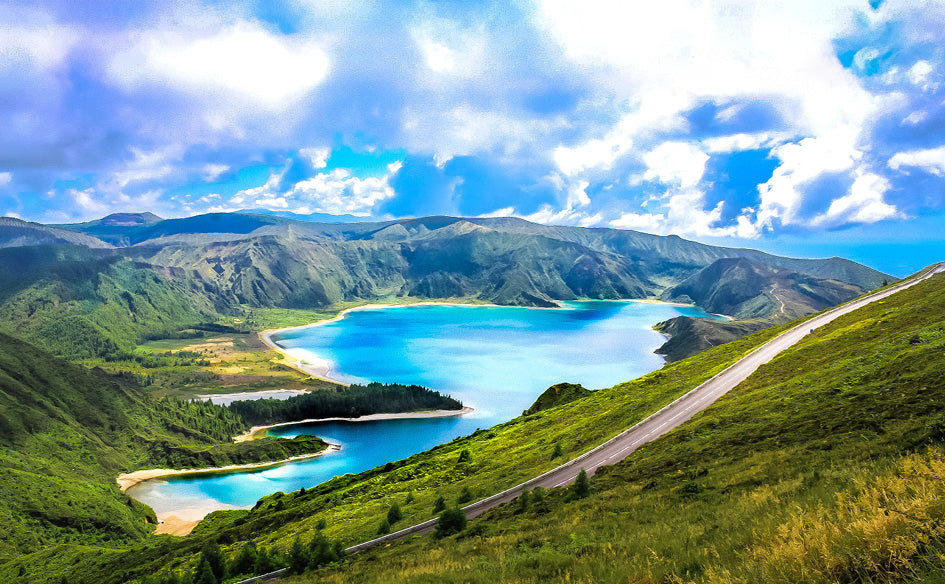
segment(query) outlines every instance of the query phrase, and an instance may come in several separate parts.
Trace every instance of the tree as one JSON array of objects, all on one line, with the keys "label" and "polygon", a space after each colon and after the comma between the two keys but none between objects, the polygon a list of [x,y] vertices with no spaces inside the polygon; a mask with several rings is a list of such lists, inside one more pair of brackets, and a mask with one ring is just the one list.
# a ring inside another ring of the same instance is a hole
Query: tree
[{"label": "tree", "polygon": [[438,539],[461,532],[466,527],[467,519],[464,511],[456,506],[445,510],[441,513],[435,529],[434,536]]},{"label": "tree", "polygon": [[434,504],[432,512],[436,514],[442,511],[446,508],[446,504],[445,500],[443,496],[439,496],[436,500]]},{"label": "tree", "polygon": [[460,504],[466,503],[473,500],[475,496],[467,485],[461,492],[457,500],[457,503]]},{"label": "tree", "polygon": [[561,446],[559,442],[555,442],[554,449],[551,458],[553,460],[563,455],[563,451]]},{"label": "tree", "polygon": [[517,499],[517,512],[522,513],[528,510],[530,499],[530,494],[528,490],[524,489]]},{"label": "tree", "polygon": [[390,525],[395,524],[403,518],[402,512],[398,504],[396,502],[391,505],[388,511],[387,516],[388,521]]},{"label": "tree", "polygon": [[582,468],[577,476],[573,486],[572,495],[572,499],[582,499],[587,497],[590,493],[590,486],[586,471]]},{"label": "tree", "polygon": [[226,561],[218,544],[214,541],[208,541],[203,547],[201,551],[201,559],[206,560],[212,570],[216,581],[220,581],[224,579],[226,571]]},{"label": "tree", "polygon": [[407,493],[404,503],[406,505],[412,503],[414,500],[414,495],[412,490]]},{"label": "tree", "polygon": [[326,520],[324,518],[320,518],[316,524],[316,530],[320,531],[326,528],[327,524]]},{"label": "tree", "polygon": [[461,451],[457,462],[462,463],[471,462],[471,454],[467,448]]},{"label": "tree", "polygon": [[337,552],[337,546],[333,546],[326,536],[322,532],[317,532],[310,543],[309,563],[308,568],[314,568],[339,560],[340,556]]},{"label": "tree", "polygon": [[255,545],[251,542],[247,542],[242,547],[230,566],[229,573],[233,575],[253,574],[257,558],[257,551]]},{"label": "tree", "polygon": [[306,549],[303,545],[300,537],[297,536],[289,552],[289,561],[288,572],[292,574],[300,574],[305,571],[308,566],[309,560],[308,554]]},{"label": "tree", "polygon": [[254,563],[252,571],[256,574],[264,574],[273,571],[274,566],[271,560],[268,548],[262,547],[257,550],[256,559]]},{"label": "tree", "polygon": [[196,572],[196,577],[194,580],[194,584],[219,584],[219,580],[217,579],[207,558],[203,557],[198,564]]},{"label": "tree", "polygon": [[380,524],[377,533],[379,535],[385,535],[390,533],[391,527],[389,520],[385,517]]}]

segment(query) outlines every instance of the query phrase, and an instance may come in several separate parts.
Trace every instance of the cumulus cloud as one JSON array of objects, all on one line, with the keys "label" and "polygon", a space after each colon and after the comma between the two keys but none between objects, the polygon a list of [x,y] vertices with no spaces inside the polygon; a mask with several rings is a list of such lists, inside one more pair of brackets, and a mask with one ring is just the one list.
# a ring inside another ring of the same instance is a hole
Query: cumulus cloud
[{"label": "cumulus cloud", "polygon": [[313,176],[286,186],[283,179],[288,166],[279,173],[273,173],[264,185],[240,191],[225,203],[211,208],[220,211],[247,208],[261,208],[275,210],[289,210],[305,214],[312,213],[351,214],[361,216],[370,215],[380,203],[396,195],[391,182],[403,166],[399,161],[388,165],[386,174],[379,177],[355,177],[349,169],[335,168],[325,172],[318,172]]},{"label": "cumulus cloud", "polygon": [[685,188],[695,186],[701,180],[705,170],[705,165],[709,158],[699,147],[690,143],[678,142],[664,142],[646,154],[642,157],[648,168],[644,176],[647,180],[656,180],[666,183],[673,183]]},{"label": "cumulus cloud", "polygon": [[827,211],[815,217],[811,223],[815,226],[821,226],[834,227],[854,223],[863,223],[870,224],[883,220],[904,217],[893,205],[888,204],[883,200],[883,196],[890,188],[890,182],[883,177],[872,173],[860,173],[855,180],[848,194],[832,201]]},{"label": "cumulus cloud", "polygon": [[254,22],[239,22],[221,30],[188,34],[173,30],[150,30],[133,34],[130,46],[112,56],[107,68],[108,77],[121,87],[131,91],[158,85],[169,86],[186,93],[209,96],[213,99],[238,97],[247,100],[256,105],[276,110],[292,107],[298,100],[321,83],[329,73],[329,58],[319,44],[309,39],[271,33]]},{"label": "cumulus cloud", "polygon": [[889,159],[888,164],[891,169],[906,171],[910,168],[919,168],[931,173],[941,176],[945,176],[945,145],[939,148],[907,151],[897,153]]}]

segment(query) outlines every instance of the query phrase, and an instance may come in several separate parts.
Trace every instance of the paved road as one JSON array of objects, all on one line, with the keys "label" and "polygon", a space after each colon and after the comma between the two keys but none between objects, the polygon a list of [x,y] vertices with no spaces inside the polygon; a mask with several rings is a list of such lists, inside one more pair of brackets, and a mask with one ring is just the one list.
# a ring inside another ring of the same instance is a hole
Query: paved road
[{"label": "paved road", "polygon": [[[642,445],[657,439],[690,419],[746,379],[762,365],[770,361],[780,353],[798,342],[815,329],[823,326],[839,317],[945,271],[945,261],[932,267],[922,276],[850,302],[811,319],[777,336],[710,379],[650,416],[601,445],[535,478],[463,508],[469,518],[475,517],[490,509],[514,500],[524,490],[538,487],[551,488],[572,484],[582,468],[591,477],[600,466],[613,464],[625,458]],[[347,553],[358,552],[377,545],[432,531],[435,527],[437,518],[427,521],[348,548]]]}]

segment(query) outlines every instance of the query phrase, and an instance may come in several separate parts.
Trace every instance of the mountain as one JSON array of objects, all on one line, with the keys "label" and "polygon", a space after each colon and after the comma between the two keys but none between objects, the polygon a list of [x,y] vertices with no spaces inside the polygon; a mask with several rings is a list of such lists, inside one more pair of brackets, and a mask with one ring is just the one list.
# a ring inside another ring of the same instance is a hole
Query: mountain
[{"label": "mountain", "polygon": [[[264,308],[310,309],[396,297],[475,300],[506,305],[551,307],[573,299],[663,298],[692,301],[706,309],[745,318],[769,317],[783,320],[850,299],[881,284],[889,276],[839,257],[820,260],[779,257],[753,250],[709,246],[672,236],[656,236],[628,230],[540,225],[516,218],[462,218],[439,216],[379,222],[325,223],[295,220],[271,214],[215,213],[165,221],[151,214],[119,214],[83,224],[45,227],[9,219],[8,241],[28,242],[38,229],[53,243],[70,242],[76,249],[41,252],[21,245],[0,260],[15,269],[0,278],[0,320],[41,346],[70,357],[116,355],[138,340],[200,323],[242,316],[243,309]],[[729,337],[727,333],[701,337],[714,342]],[[703,346],[689,339],[681,343],[690,347]],[[121,338],[109,342],[107,329]],[[681,332],[694,327],[674,327]]]},{"label": "mountain", "polygon": [[277,211],[266,209],[245,209],[236,212],[240,214],[274,215],[280,217],[302,221],[306,221],[324,223],[347,223],[363,221],[376,221],[376,219],[369,217],[361,217],[349,214],[340,214],[318,213],[302,214],[285,211]]},{"label": "mountain", "polygon": [[730,315],[742,319],[774,317],[787,320],[822,310],[840,303],[862,293],[863,289],[855,285],[835,279],[823,279],[789,269],[760,263],[743,258],[726,258],[714,262],[661,294],[663,300],[697,304],[710,312]]},{"label": "mountain", "polygon": [[[571,488],[556,488],[503,506],[472,522],[459,535],[438,539],[424,535],[357,554],[344,563],[294,578],[291,582],[380,582],[422,580],[448,583],[471,581],[470,558],[474,558],[474,581],[670,582],[726,583],[935,582],[940,578],[945,542],[945,339],[940,316],[945,309],[945,278],[940,277],[844,316],[769,363],[690,422],[594,476],[584,499]],[[595,413],[605,403],[621,408],[621,392],[658,392],[684,368],[694,372],[697,364],[717,372],[727,344],[635,381],[542,413],[540,421],[527,418],[482,433],[459,445],[479,461],[501,449],[508,453],[508,465],[522,464],[525,445],[547,452],[550,445],[545,423],[557,428],[565,447],[601,422]],[[398,485],[376,478],[389,500],[397,500],[409,487],[423,508],[429,499],[407,478],[415,467],[447,459],[431,452],[427,458],[396,465],[389,477],[403,476]],[[448,498],[460,485],[488,485],[503,464],[483,463],[455,487],[437,489]],[[743,352],[763,341],[769,330],[733,343]],[[341,520],[335,510],[325,509],[316,515],[330,524]]]},{"label": "mountain", "polygon": [[111,245],[95,237],[52,226],[29,222],[9,217],[0,217],[0,248],[26,247],[41,245],[75,245],[93,249],[111,248]]}]

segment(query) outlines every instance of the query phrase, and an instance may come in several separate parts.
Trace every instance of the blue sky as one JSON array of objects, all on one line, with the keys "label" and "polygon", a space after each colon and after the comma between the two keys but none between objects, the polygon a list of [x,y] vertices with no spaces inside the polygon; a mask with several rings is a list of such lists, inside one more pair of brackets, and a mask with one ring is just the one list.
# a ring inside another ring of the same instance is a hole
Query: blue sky
[{"label": "blue sky", "polygon": [[311,0],[204,2],[41,1],[3,3],[0,11],[0,213],[43,222],[78,222],[118,211],[151,211],[165,217],[251,208],[388,218],[434,214],[513,215],[544,223],[626,228],[798,255],[845,255],[899,275],[945,256],[945,3],[939,1],[729,1],[531,0],[516,2],[362,2]]}]

